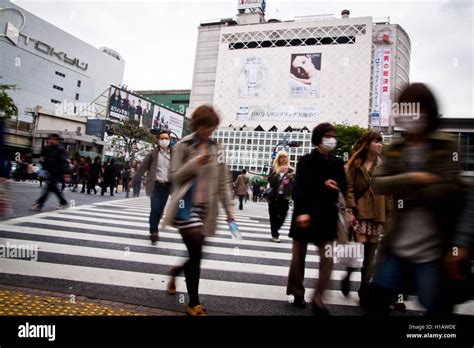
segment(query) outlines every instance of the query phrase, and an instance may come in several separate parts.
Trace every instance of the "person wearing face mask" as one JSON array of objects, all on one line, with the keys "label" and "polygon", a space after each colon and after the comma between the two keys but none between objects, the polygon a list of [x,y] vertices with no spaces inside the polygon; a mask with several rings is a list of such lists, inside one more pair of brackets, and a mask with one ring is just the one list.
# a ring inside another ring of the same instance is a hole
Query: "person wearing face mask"
[{"label": "person wearing face mask", "polygon": [[158,226],[160,221],[169,196],[171,187],[170,178],[170,173],[172,153],[170,146],[170,135],[168,131],[164,130],[157,135],[159,146],[153,150],[147,155],[138,169],[129,185],[131,188],[135,185],[137,180],[141,180],[141,177],[147,172],[145,187],[146,193],[150,198],[151,204],[151,209],[149,219],[149,224],[150,240],[155,246],[159,238],[158,234],[159,230]]},{"label": "person wearing face mask", "polygon": [[439,122],[437,101],[427,85],[416,83],[406,87],[399,96],[398,105],[407,110],[412,109],[410,113],[396,114],[395,123],[405,129],[402,140],[391,145],[384,153],[384,165],[376,169],[372,186],[377,195],[393,195],[394,205],[393,216],[384,232],[384,236],[378,253],[376,270],[367,308],[370,312],[387,314],[389,306],[401,293],[415,293],[428,314],[439,314],[451,311],[445,305],[443,288],[446,284],[442,281],[443,259],[450,250],[463,202],[463,185],[459,178],[459,166],[452,156],[459,150],[450,135],[437,132]]},{"label": "person wearing face mask", "polygon": [[328,285],[333,266],[333,254],[328,252],[337,238],[338,205],[339,193],[346,194],[346,178],[342,160],[331,153],[337,146],[335,127],[328,123],[322,123],[315,127],[312,134],[312,143],[316,148],[310,153],[304,156],[299,160],[297,165],[295,183],[293,189],[294,210],[289,235],[293,240],[292,255],[287,287],[287,295],[294,295],[293,305],[299,308],[304,308],[306,304],[304,297],[305,293],[304,281],[305,261],[308,243],[313,243],[318,247],[319,255],[319,277],[312,300],[313,314],[325,316],[329,314],[323,299],[324,292]]}]

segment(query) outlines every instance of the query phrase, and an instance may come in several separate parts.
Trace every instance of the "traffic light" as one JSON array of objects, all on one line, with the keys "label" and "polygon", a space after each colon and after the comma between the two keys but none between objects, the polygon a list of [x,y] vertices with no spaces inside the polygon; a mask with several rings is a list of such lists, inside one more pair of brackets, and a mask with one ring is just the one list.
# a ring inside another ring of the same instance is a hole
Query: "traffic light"
[{"label": "traffic light", "polygon": [[290,141],[289,143],[288,141],[288,146],[291,147],[300,147],[301,145],[299,142],[295,141]]},{"label": "traffic light", "polygon": [[262,173],[262,175],[266,175],[264,176],[268,175],[268,167],[267,166],[263,166]]}]

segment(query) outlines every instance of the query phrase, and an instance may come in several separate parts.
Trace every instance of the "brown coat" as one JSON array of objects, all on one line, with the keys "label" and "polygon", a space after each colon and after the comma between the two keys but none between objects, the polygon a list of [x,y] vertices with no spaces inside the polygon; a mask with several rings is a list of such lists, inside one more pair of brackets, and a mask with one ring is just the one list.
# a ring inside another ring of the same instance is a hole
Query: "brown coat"
[{"label": "brown coat", "polygon": [[[161,229],[172,224],[178,212],[180,202],[184,197],[193,184],[198,174],[198,165],[197,161],[198,151],[193,145],[195,134],[194,132],[181,140],[177,145],[173,153],[171,164],[171,181],[173,186],[173,190],[166,215],[162,221]],[[209,181],[207,186],[209,191],[208,213],[204,225],[204,231],[206,235],[211,235],[215,234],[219,209],[218,202],[220,201],[224,209],[228,215],[232,213],[233,209],[233,203],[231,197],[231,184],[232,180],[225,161],[225,153],[219,145],[211,140],[212,144],[208,153],[211,157],[211,161],[208,174]]]},{"label": "brown coat", "polygon": [[[372,220],[376,222],[386,222],[386,210],[387,206],[386,197],[382,195],[376,195],[373,190],[372,185],[372,179],[373,173],[367,171],[362,159],[357,159],[348,171],[346,175],[347,183],[346,206],[353,209],[354,215],[357,220]],[[376,166],[381,166],[380,161]]]},{"label": "brown coat", "polygon": [[243,174],[240,174],[237,178],[235,182],[236,187],[235,190],[237,196],[247,196],[248,194],[248,190],[249,180],[247,176]]}]

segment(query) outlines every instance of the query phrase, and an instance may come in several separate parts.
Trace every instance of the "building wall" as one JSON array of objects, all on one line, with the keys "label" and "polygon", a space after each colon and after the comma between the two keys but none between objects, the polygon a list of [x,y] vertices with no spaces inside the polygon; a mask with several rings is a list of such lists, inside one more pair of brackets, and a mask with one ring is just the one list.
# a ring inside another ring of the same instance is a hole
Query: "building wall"
[{"label": "building wall", "polygon": [[[16,85],[18,89],[11,94],[20,110],[20,119],[31,121],[31,117],[26,114],[29,108],[33,108],[38,105],[50,111],[57,111],[62,114],[74,112],[74,105],[80,103],[89,103],[94,99],[111,84],[122,84],[125,60],[119,61],[115,58],[90,45],[6,0],[0,0],[0,7],[11,7],[20,9],[26,15],[26,25],[20,33],[43,43],[38,47],[47,51],[46,45],[53,47],[55,52],[62,52],[72,59],[77,59],[83,64],[87,64],[87,69],[83,70],[76,65],[69,64],[56,56],[42,52],[35,47],[35,42],[30,39],[27,43],[26,38],[20,35],[17,46],[5,37],[0,37],[0,69],[1,83]],[[16,11],[0,11],[0,29],[3,35],[6,26],[9,21],[19,29],[21,24],[21,17]],[[52,103],[52,99],[63,103],[62,104]],[[59,86],[62,90],[56,89],[52,86]]]},{"label": "building wall", "polygon": [[212,104],[214,97],[214,89],[216,74],[218,54],[219,49],[220,31],[222,25],[217,25],[213,26],[199,27],[197,42],[195,59],[192,86],[190,98],[190,103],[187,115],[191,115],[194,109],[201,104]]}]

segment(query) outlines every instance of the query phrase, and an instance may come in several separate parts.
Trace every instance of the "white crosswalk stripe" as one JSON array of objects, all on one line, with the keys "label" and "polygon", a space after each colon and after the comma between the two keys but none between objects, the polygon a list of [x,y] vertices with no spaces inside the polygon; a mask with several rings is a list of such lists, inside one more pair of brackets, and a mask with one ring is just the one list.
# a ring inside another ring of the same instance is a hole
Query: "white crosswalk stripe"
[{"label": "white crosswalk stripe", "polygon": [[[9,276],[18,279],[45,279],[53,284],[58,281],[79,282],[86,286],[106,285],[137,290],[159,290],[163,297],[168,296],[164,293],[168,278],[166,274],[170,267],[180,264],[186,260],[186,249],[177,230],[171,227],[160,232],[160,240],[157,246],[152,246],[148,238],[149,200],[145,197],[133,199],[111,201],[81,206],[62,211],[43,213],[2,222],[0,230],[0,245],[34,245],[40,251],[36,262],[11,258],[1,260],[0,278]],[[281,244],[271,242],[267,208],[262,204],[246,205],[246,210],[235,213],[243,238],[239,243],[232,240],[224,215],[219,215],[217,235],[207,238],[204,246],[200,287],[200,294],[222,299],[287,301],[286,284],[291,256],[291,240],[288,236],[289,217],[281,230]],[[346,275],[342,268],[336,266],[331,275],[332,284],[326,295],[326,302],[330,305],[354,307],[358,306],[358,295],[352,291],[347,299],[339,290],[339,281]],[[318,277],[318,267],[319,257],[313,247],[308,252],[305,279],[309,281],[306,295],[308,301],[313,291],[312,286]],[[473,302],[458,306],[457,313],[474,314]],[[177,277],[177,293],[186,293],[184,277]],[[408,310],[421,310],[414,298],[406,302]],[[350,280],[357,285],[360,280],[360,272],[355,272]],[[237,311],[228,310],[234,314],[242,314]]]}]

